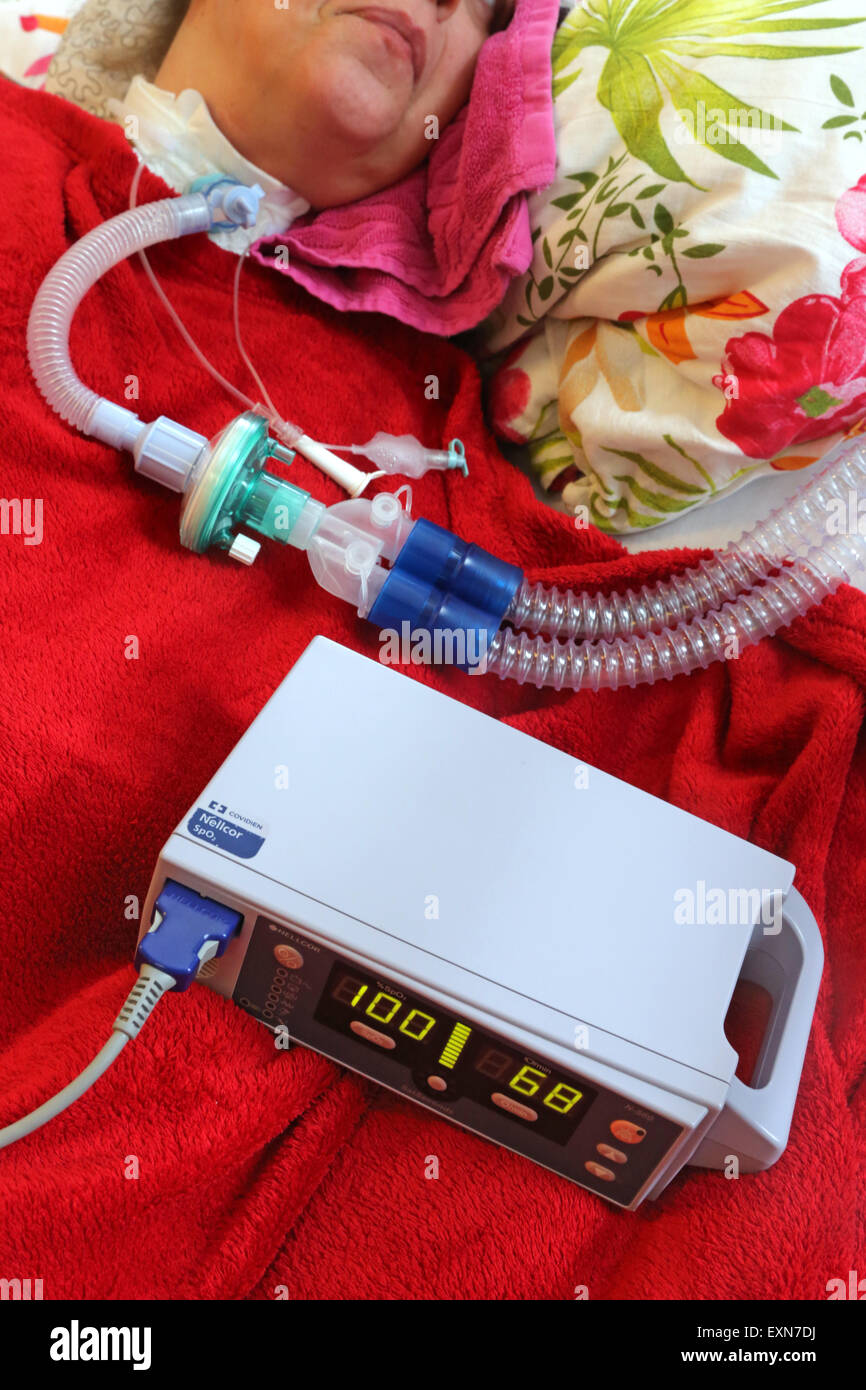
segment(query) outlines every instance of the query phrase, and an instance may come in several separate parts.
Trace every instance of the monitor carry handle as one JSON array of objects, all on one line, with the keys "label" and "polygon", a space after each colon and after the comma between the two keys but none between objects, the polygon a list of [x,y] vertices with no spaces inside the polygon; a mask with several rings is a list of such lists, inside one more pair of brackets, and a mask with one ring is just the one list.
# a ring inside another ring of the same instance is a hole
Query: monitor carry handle
[{"label": "monitor carry handle", "polygon": [[824,953],[820,933],[813,914],[798,891],[792,887],[785,900],[781,930],[771,935],[762,924],[756,924],[739,977],[767,989],[774,1003],[750,1086],[734,1077],[726,1104],[688,1163],[696,1166],[723,1168],[736,1156],[741,1173],[766,1169],[778,1159],[786,1145],[823,967]]}]

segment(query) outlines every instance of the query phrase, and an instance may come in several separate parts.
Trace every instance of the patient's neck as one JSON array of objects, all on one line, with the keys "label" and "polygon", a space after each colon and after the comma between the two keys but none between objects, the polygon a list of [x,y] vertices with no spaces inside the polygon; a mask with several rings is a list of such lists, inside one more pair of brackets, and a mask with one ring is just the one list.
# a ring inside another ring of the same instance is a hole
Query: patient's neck
[{"label": "patient's neck", "polygon": [[259,146],[260,142],[250,138],[245,122],[232,115],[235,110],[239,115],[252,104],[237,101],[236,93],[243,67],[240,53],[232,67],[225,64],[226,35],[213,34],[207,16],[193,4],[175,37],[154,79],[155,86],[176,96],[186,89],[193,89],[204,97],[211,115],[224,135],[244,157],[297,191],[291,177],[291,162],[288,150],[282,153],[280,168],[270,168],[266,162],[267,152]]}]

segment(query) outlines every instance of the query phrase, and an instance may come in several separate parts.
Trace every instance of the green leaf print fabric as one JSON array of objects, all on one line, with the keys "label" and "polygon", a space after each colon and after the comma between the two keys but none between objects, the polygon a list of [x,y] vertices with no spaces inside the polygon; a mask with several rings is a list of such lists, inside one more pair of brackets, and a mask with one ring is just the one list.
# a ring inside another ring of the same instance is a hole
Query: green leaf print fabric
[{"label": "green leaf print fabric", "polygon": [[773,470],[807,468],[866,417],[866,0],[583,0],[557,27],[552,58],[558,165],[555,180],[530,200],[534,261],[479,332],[483,348],[497,363],[490,387],[490,418],[500,437],[528,445],[533,469],[556,503],[613,533],[649,528]]}]

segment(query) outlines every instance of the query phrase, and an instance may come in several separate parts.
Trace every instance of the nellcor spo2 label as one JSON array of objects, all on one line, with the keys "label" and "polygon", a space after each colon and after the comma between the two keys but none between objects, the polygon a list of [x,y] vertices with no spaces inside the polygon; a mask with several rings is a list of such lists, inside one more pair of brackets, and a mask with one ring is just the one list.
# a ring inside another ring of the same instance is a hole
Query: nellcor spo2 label
[{"label": "nellcor spo2 label", "polygon": [[191,835],[216,847],[227,850],[234,855],[243,859],[250,859],[256,855],[264,843],[264,837],[212,811],[198,807],[188,822],[187,829]]}]

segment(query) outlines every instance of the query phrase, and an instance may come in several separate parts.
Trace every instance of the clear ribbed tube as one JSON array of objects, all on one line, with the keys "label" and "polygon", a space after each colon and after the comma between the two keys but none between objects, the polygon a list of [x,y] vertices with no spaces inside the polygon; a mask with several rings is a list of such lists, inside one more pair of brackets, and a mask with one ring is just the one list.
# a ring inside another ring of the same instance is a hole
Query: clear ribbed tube
[{"label": "clear ribbed tube", "polygon": [[837,443],[827,456],[820,470],[791,500],[726,549],[677,575],[654,584],[607,595],[578,593],[523,581],[504,619],[515,628],[551,636],[611,641],[619,637],[663,631],[730,603],[784,565],[825,543],[834,506],[848,510],[851,495],[866,497],[866,437],[857,437]]},{"label": "clear ribbed tube", "polygon": [[866,564],[866,537],[856,534],[825,537],[825,545],[814,547],[794,565],[769,578],[733,603],[662,631],[598,642],[569,640],[563,642],[501,628],[487,652],[487,671],[539,686],[573,690],[630,687],[689,673],[719,660],[737,658],[743,650],[782,629],[845,582],[849,582]]},{"label": "clear ribbed tube", "polygon": [[86,293],[105,272],[138,250],[190,233],[208,230],[213,224],[213,215],[205,195],[197,193],[161,200],[118,215],[84,235],[49,272],[36,295],[28,323],[27,342],[29,361],[37,385],[51,407],[66,421],[83,432],[94,435],[117,447],[130,447],[132,433],[141,426],[137,416],[122,407],[114,406],[82,383],[72,366],[69,349],[70,326],[77,308]]}]

